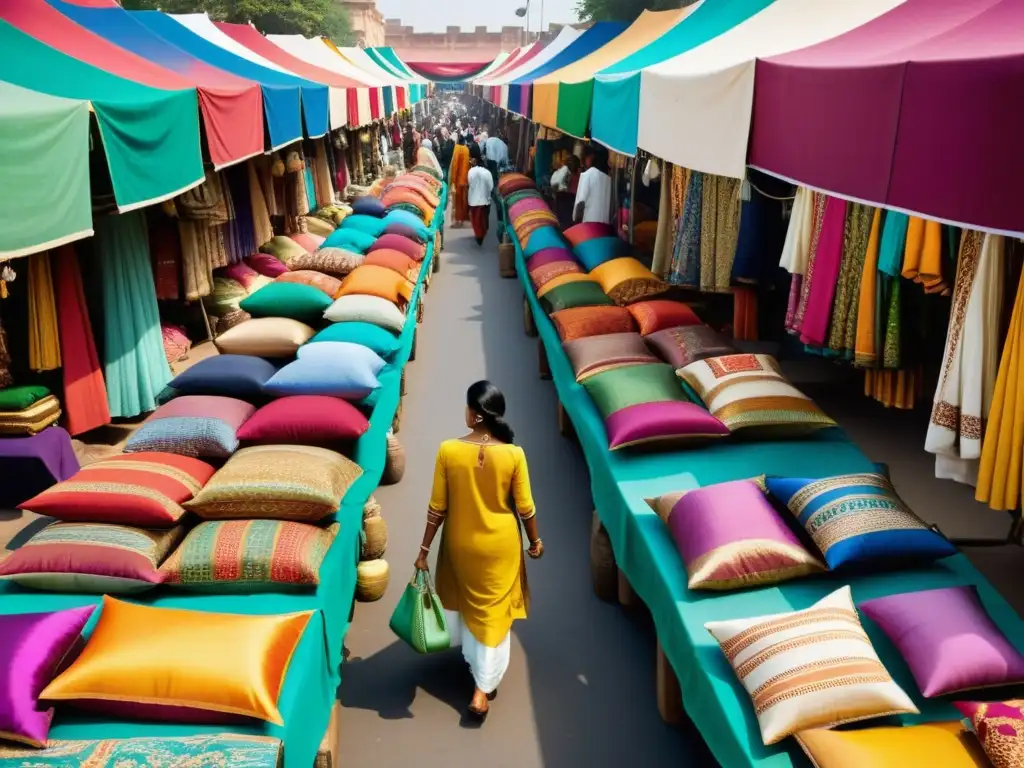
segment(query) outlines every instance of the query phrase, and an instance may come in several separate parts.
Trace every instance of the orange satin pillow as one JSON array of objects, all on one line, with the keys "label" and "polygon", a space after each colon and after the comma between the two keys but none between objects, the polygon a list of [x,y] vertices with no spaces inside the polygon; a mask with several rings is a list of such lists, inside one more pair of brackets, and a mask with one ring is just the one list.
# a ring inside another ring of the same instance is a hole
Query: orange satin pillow
[{"label": "orange satin pillow", "polygon": [[343,280],[342,285],[335,298],[339,298],[347,295],[368,295],[380,297],[397,304],[401,300],[410,301],[412,296],[413,285],[409,280],[391,269],[383,266],[363,264],[356,268]]},{"label": "orange satin pillow", "polygon": [[99,621],[79,657],[44,689],[39,699],[48,701],[87,700],[189,708],[249,717],[284,725],[277,703],[293,653],[314,611],[275,615],[240,615],[139,605],[104,596]]},{"label": "orange satin pillow", "polygon": [[655,299],[635,302],[629,305],[628,309],[638,324],[642,337],[666,329],[701,324],[700,319],[686,303],[664,299]]},{"label": "orange satin pillow", "polygon": [[387,268],[408,279],[415,280],[418,276],[420,264],[403,252],[392,249],[381,249],[367,254],[363,264],[367,266],[379,266]]},{"label": "orange satin pillow", "polygon": [[573,308],[556,311],[549,316],[555,326],[560,338],[564,342],[576,339],[605,334],[635,332],[636,328],[632,316],[624,307],[612,306],[594,306]]},{"label": "orange satin pillow", "polygon": [[976,736],[959,721],[942,721],[902,727],[886,726],[845,730],[815,729],[798,732],[796,736],[798,742],[816,768],[904,768],[908,766],[940,766],[944,768],[983,768],[990,765]]},{"label": "orange satin pillow", "polygon": [[542,297],[547,292],[561,285],[574,282],[597,282],[587,274],[580,272],[569,272],[557,276],[548,280],[538,287],[536,294],[538,299]]}]

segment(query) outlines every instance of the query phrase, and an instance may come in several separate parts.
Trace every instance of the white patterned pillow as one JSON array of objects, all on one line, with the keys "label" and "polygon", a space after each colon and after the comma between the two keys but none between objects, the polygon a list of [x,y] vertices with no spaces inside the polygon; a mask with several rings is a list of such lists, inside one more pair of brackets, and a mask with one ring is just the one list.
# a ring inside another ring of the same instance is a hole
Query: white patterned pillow
[{"label": "white patterned pillow", "polygon": [[911,699],[892,679],[877,655],[859,620],[849,586],[844,586],[805,610],[766,616],[709,623],[704,626],[715,638],[752,700],[764,744],[771,745],[796,732],[894,714],[919,713]]}]

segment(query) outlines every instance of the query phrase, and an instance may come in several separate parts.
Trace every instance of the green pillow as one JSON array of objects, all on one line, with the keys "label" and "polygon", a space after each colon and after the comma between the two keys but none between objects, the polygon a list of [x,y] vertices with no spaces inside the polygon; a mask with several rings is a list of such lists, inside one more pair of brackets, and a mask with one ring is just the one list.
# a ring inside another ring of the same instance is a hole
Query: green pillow
[{"label": "green pillow", "polygon": [[393,333],[385,329],[367,322],[353,321],[333,323],[310,339],[309,343],[328,341],[339,341],[359,344],[370,349],[384,359],[388,359],[400,348],[400,343]]},{"label": "green pillow", "polygon": [[250,314],[253,318],[276,317],[288,318],[307,323],[316,323],[322,320],[324,311],[333,303],[333,299],[321,290],[306,284],[283,282],[275,282],[261,288],[240,302],[239,307]]},{"label": "green pillow", "polygon": [[321,247],[328,247],[343,248],[363,254],[376,242],[376,237],[365,232],[362,232],[357,229],[351,229],[339,228],[332,233],[324,242]]},{"label": "green pillow", "polygon": [[260,252],[272,255],[287,265],[289,260],[305,253],[305,249],[300,245],[290,238],[282,236],[276,236],[259,248]]},{"label": "green pillow", "polygon": [[15,386],[0,390],[0,412],[14,412],[24,410],[51,393],[44,385],[23,385]]},{"label": "green pillow", "polygon": [[346,217],[342,222],[340,226],[341,230],[354,230],[368,234],[375,238],[381,235],[386,225],[381,218],[360,214],[354,214]]},{"label": "green pillow", "polygon": [[648,403],[671,401],[688,402],[672,367],[663,363],[648,363],[617,368],[596,374],[586,379],[583,384],[603,418],[629,406]]},{"label": "green pillow", "polygon": [[558,311],[578,307],[615,305],[614,301],[605,294],[599,283],[591,281],[577,281],[564,284],[550,290],[541,297],[540,301],[548,314]]}]

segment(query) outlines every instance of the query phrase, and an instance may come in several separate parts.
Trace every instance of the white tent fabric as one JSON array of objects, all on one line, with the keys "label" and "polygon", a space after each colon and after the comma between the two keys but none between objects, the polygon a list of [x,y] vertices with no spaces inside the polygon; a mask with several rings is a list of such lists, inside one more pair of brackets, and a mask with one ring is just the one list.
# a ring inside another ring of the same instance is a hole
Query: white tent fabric
[{"label": "white tent fabric", "polygon": [[511,55],[515,54],[519,55],[524,54],[530,50],[534,44],[532,43],[516,49],[511,53],[502,51],[498,53],[494,60],[483,70],[476,76],[479,78],[486,78],[488,74],[502,65]]},{"label": "white tent fabric", "polygon": [[702,172],[735,178],[744,178],[753,103],[756,60],[807,47],[843,34],[900,5],[905,0],[858,0],[854,2],[823,2],[819,0],[777,0],[754,16],[702,45],[642,71],[639,109],[638,146],[674,164]]},{"label": "white tent fabric", "polygon": [[[394,74],[389,73],[375,61],[362,49],[354,47],[337,48],[341,55],[359,68],[364,70],[379,78],[386,83],[378,93],[378,106],[380,115],[385,115],[383,93],[383,88],[388,86],[393,91],[402,86],[405,80]],[[397,105],[397,97],[393,92],[392,103]],[[330,50],[330,44],[321,39],[322,43]]]},{"label": "white tent fabric", "polygon": [[[570,26],[562,27],[557,37],[534,57],[520,66],[493,79],[484,78],[475,80],[473,84],[487,86],[503,85],[505,86],[548,62],[560,53],[582,35],[587,30],[578,30]],[[507,106],[507,89],[503,89],[503,93],[506,103],[501,106]]]}]

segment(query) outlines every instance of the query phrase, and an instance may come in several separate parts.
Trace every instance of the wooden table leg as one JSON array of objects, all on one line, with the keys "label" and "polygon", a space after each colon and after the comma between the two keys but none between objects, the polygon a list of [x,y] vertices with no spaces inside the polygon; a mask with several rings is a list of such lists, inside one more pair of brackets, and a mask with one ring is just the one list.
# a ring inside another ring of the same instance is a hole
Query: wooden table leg
[{"label": "wooden table leg", "polygon": [[657,645],[656,656],[656,676],[657,704],[659,713],[664,722],[670,725],[677,726],[683,725],[686,719],[686,715],[682,705],[682,694],[678,679],[659,641]]}]

